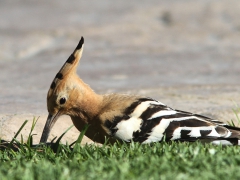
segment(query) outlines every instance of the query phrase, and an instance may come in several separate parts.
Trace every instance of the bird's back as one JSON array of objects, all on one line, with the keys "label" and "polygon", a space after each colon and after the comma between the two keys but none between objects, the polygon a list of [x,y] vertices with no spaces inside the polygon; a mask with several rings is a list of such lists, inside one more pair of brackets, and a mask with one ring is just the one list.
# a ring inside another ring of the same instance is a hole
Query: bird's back
[{"label": "bird's back", "polygon": [[101,114],[99,117],[102,123],[102,126],[109,135],[121,140],[128,142],[132,141],[136,142],[145,143],[158,142],[164,140],[168,141],[172,140],[177,141],[194,141],[199,140],[205,142],[211,142],[215,144],[238,144],[239,132],[239,128],[235,128],[227,125],[219,121],[200,115],[194,114],[187,112],[173,109],[154,99],[141,97],[118,95],[113,95],[108,97],[109,101],[107,106],[103,109]]}]

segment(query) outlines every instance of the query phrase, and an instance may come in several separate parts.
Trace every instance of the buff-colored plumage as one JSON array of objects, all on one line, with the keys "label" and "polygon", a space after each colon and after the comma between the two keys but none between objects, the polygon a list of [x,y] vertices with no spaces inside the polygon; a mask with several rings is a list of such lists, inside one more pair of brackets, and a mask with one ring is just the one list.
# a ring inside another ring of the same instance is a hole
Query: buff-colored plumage
[{"label": "buff-colored plumage", "polygon": [[[99,95],[94,92],[91,88],[80,79],[76,73],[76,69],[80,59],[82,55],[83,47],[83,37],[79,43],[79,44],[75,50],[57,74],[48,92],[47,99],[47,105],[49,114],[54,117],[53,121],[50,126],[50,130],[56,121],[58,117],[64,114],[69,115],[77,129],[81,131],[85,124],[91,124],[86,134],[89,138],[99,143],[103,143],[106,137],[110,138],[110,132],[104,127],[102,125],[105,119],[113,120],[115,116],[122,113],[124,109],[125,105],[129,105],[136,97],[132,96],[112,94],[106,95]],[[61,98],[65,98],[66,101],[62,106],[59,102]],[[42,142],[46,141],[46,137],[43,141],[44,135],[41,139]],[[50,124],[46,124],[47,126]]]}]

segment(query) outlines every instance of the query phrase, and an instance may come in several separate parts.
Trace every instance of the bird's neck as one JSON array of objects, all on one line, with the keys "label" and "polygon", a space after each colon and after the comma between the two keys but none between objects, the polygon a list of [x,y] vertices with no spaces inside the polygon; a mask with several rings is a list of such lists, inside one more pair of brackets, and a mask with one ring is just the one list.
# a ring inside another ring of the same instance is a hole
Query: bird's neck
[{"label": "bird's neck", "polygon": [[71,107],[74,107],[70,115],[72,117],[80,117],[82,121],[87,124],[91,124],[93,120],[99,113],[101,109],[103,101],[103,96],[96,93],[91,89],[89,85],[85,84],[80,78],[79,80],[80,85],[81,83],[81,90],[78,90],[78,92],[76,92],[76,101],[73,101],[76,103]]}]

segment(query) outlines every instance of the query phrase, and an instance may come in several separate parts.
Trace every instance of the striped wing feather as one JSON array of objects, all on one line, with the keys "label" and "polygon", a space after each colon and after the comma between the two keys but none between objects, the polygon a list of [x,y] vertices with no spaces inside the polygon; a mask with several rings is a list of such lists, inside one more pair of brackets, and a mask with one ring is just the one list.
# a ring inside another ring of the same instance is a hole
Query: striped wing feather
[{"label": "striped wing feather", "polygon": [[179,110],[175,110],[165,105],[158,101],[148,98],[141,98],[135,102],[125,110],[124,117],[116,117],[112,123],[108,122],[108,127],[111,131],[113,136],[119,139],[126,141],[133,141],[137,142],[144,143],[158,142],[164,139],[167,141],[173,140],[176,141],[194,141],[199,140],[205,142],[211,142],[216,144],[220,143],[225,144],[238,144],[238,141],[240,129],[233,127],[227,125],[217,120],[212,119],[204,116],[183,111]]}]

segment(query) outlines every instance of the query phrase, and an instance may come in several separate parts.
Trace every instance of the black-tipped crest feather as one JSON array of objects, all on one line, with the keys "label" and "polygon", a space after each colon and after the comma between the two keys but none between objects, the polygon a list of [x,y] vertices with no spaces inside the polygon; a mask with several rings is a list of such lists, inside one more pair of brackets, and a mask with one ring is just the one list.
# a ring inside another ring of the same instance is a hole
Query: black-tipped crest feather
[{"label": "black-tipped crest feather", "polygon": [[[80,58],[81,58],[81,55],[84,42],[84,38],[82,36],[77,46],[73,52],[69,57],[62,67],[56,75],[50,87],[51,89],[55,89],[58,84],[59,80],[62,80],[66,74],[72,71],[74,71],[73,69],[75,68],[76,70],[76,67]],[[77,54],[80,53],[80,55]]]},{"label": "black-tipped crest feather", "polygon": [[81,49],[83,44],[84,44],[84,38],[82,36],[75,50],[77,50]]}]

